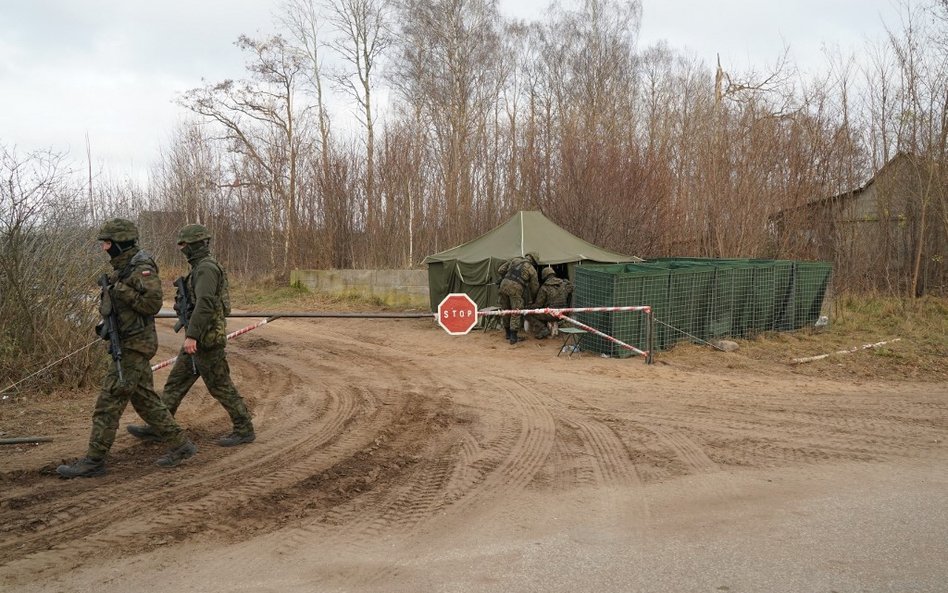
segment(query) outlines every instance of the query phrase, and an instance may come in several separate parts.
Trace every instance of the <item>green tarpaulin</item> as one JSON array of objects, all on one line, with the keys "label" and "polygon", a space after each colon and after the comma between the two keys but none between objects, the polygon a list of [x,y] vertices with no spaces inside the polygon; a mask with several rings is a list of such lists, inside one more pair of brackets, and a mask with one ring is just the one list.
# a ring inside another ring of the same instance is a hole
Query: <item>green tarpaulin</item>
[{"label": "green tarpaulin", "polygon": [[[745,259],[658,258],[644,263],[581,267],[576,272],[573,305],[578,307],[651,306],[656,323],[653,346],[655,350],[667,350],[677,342],[688,340],[702,342],[724,337],[746,338],[763,332],[794,330],[813,325],[819,318],[832,271],[830,264],[822,262]],[[641,313],[579,313],[579,320],[623,342],[646,349],[647,326]],[[586,350],[618,357],[631,356],[630,352],[599,336],[589,335],[582,338],[581,347]]]},{"label": "green tarpaulin", "polygon": [[428,266],[429,289],[431,310],[435,311],[443,298],[449,293],[466,292],[481,308],[497,305],[496,269],[507,259],[533,252],[538,254],[540,266],[551,265],[565,268],[572,278],[574,266],[589,263],[603,264],[637,262],[641,259],[604,250],[569,233],[537,211],[520,211],[508,221],[479,237],[461,245],[427,257],[424,261]]}]

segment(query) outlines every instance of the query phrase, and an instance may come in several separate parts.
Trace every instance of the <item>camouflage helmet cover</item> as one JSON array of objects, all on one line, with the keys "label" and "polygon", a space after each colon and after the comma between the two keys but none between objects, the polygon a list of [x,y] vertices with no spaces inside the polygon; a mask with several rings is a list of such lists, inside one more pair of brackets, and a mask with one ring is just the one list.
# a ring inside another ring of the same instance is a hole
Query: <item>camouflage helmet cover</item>
[{"label": "camouflage helmet cover", "polygon": [[139,238],[139,234],[137,226],[131,220],[120,218],[114,218],[105,222],[99,230],[97,236],[98,240],[103,241],[123,242],[134,241]]},{"label": "camouflage helmet cover", "polygon": [[179,231],[177,238],[177,244],[192,243],[211,239],[211,235],[205,226],[198,224],[188,224]]},{"label": "camouflage helmet cover", "polygon": [[551,276],[555,276],[555,271],[551,268],[553,267],[546,266],[542,271],[541,276],[543,280],[545,280]]}]

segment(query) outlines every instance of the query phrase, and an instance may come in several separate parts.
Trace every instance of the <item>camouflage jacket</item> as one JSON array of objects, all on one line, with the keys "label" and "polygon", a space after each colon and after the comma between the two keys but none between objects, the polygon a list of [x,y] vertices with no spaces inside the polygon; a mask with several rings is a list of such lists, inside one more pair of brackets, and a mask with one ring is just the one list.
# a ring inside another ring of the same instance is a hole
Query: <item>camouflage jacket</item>
[{"label": "camouflage jacket", "polygon": [[539,288],[539,282],[536,269],[529,258],[517,256],[501,264],[497,271],[501,281],[513,281],[530,290],[525,301],[532,301],[535,297]]},{"label": "camouflage jacket", "polygon": [[562,308],[568,306],[571,289],[571,282],[554,276],[546,280],[539,289],[536,300],[531,306],[531,308],[543,308],[547,307],[556,308]]},{"label": "camouflage jacket", "polygon": [[194,253],[188,260],[191,270],[185,280],[194,301],[193,308],[186,331],[186,337],[197,340],[199,349],[223,348],[226,344],[226,318],[230,313],[229,287],[226,273],[222,267],[211,255],[208,247],[203,247]]},{"label": "camouflage jacket", "polygon": [[157,352],[158,342],[154,319],[154,315],[160,311],[162,304],[162,291],[157,265],[149,254],[136,246],[110,260],[114,271],[109,276],[110,289],[100,305],[100,313],[107,315],[113,306],[116,312],[120,339],[123,350],[134,351],[150,358]]}]

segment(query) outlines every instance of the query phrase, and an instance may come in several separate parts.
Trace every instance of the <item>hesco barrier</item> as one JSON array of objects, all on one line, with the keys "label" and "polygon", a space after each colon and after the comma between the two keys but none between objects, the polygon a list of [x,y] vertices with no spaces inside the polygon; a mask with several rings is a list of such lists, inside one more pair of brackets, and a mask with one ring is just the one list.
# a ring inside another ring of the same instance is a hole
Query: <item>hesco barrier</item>
[{"label": "hesco barrier", "polygon": [[[578,266],[575,270],[573,303],[574,307],[594,307],[650,305],[655,316],[654,350],[666,350],[679,341],[707,341],[727,337],[744,338],[768,331],[790,331],[814,324],[818,320],[832,271],[831,265],[823,262],[771,260],[678,258],[660,258],[643,263]],[[579,315],[579,320],[631,345],[642,345],[646,337],[645,317],[638,313],[593,313]],[[583,336],[581,347],[586,350],[617,357],[628,357],[630,353],[597,336]]]}]

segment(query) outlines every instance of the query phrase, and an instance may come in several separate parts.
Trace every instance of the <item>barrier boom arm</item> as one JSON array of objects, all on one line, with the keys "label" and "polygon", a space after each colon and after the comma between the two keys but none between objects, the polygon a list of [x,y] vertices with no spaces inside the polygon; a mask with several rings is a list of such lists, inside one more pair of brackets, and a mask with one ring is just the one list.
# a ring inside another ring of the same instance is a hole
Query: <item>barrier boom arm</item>
[{"label": "barrier boom arm", "polygon": [[[639,311],[651,316],[652,311],[651,306],[618,306],[614,307],[600,307],[544,308],[534,309],[477,311],[478,316],[530,315],[548,314],[563,320],[614,343],[623,348],[645,357],[647,363],[651,362],[651,353],[636,348],[566,315],[566,313],[611,312],[632,312]],[[651,343],[651,337],[648,342]]]},{"label": "barrier boom arm", "polygon": [[563,313],[607,312],[629,312],[640,311],[647,314],[651,313],[651,306],[620,306],[618,307],[591,307],[569,308],[548,308],[513,310],[496,310],[488,311],[478,310],[477,314],[481,316],[527,315],[544,314],[550,314],[555,316],[559,316]]}]

